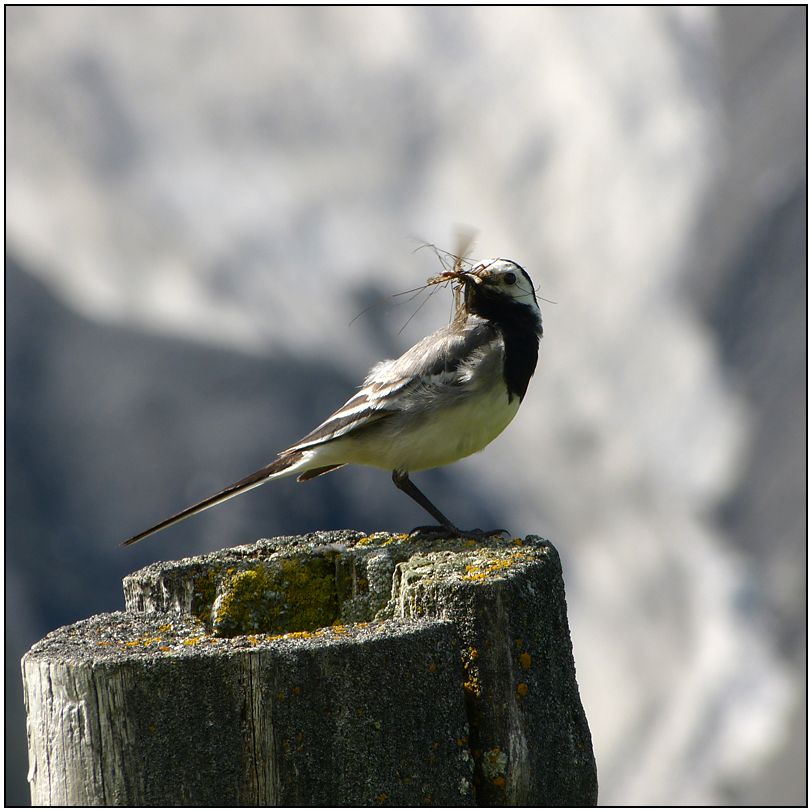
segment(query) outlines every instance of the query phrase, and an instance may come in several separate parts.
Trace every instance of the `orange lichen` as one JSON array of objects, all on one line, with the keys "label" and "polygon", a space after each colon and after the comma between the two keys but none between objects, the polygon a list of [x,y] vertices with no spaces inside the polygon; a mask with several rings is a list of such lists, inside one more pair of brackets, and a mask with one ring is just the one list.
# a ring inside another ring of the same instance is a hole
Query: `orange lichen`
[{"label": "orange lichen", "polygon": [[524,683],[520,683],[517,688],[517,692],[520,697],[526,696],[528,692],[528,686]]},{"label": "orange lichen", "polygon": [[525,652],[519,658],[521,665],[524,669],[529,669],[531,664],[531,658],[529,653]]},{"label": "orange lichen", "polygon": [[474,694],[475,696],[479,696],[482,690],[477,677],[473,676],[467,681],[463,685],[465,691]]},{"label": "orange lichen", "polygon": [[305,631],[292,632],[270,638],[273,639],[277,639],[281,637],[283,639],[307,639],[319,636],[323,633],[319,630],[313,632]]},{"label": "orange lichen", "polygon": [[505,557],[491,559],[492,563],[474,564],[466,566],[466,574],[461,576],[465,580],[483,580],[500,571],[511,567],[529,558],[525,550],[510,553]]}]

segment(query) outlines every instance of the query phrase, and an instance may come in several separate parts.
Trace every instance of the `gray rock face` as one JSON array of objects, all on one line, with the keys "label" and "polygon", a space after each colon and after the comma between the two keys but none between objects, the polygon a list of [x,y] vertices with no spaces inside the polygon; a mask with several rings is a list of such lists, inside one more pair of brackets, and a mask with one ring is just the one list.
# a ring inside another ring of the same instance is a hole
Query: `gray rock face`
[{"label": "gray rock face", "polygon": [[538,537],[477,543],[342,531],[268,540],[174,563],[153,565],[124,579],[128,612],[99,616],[58,630],[33,647],[22,661],[29,723],[30,779],[34,804],[197,805],[365,805],[392,804],[580,806],[597,803],[597,779],[590,735],[576,685],[559,559],[553,547]]}]

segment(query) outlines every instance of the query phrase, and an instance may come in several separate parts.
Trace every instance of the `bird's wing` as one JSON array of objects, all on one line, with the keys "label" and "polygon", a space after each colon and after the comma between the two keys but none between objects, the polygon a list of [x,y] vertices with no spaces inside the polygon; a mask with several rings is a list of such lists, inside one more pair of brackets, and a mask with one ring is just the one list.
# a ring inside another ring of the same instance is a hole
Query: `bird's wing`
[{"label": "bird's wing", "polygon": [[483,321],[471,319],[464,329],[450,325],[425,338],[397,359],[380,362],[369,373],[361,390],[317,428],[283,453],[298,451],[318,445],[354,432],[388,416],[414,407],[416,402],[427,401],[464,386],[471,376],[471,366],[479,361],[498,339],[496,332]]},{"label": "bird's wing", "polygon": [[[123,543],[130,545],[156,532],[276,477],[299,472],[303,467],[296,465],[307,458],[307,450],[361,429],[394,414],[410,410],[430,409],[445,397],[451,396],[470,385],[473,367],[483,363],[501,362],[499,338],[495,331],[481,320],[470,318],[462,328],[452,325],[436,332],[417,344],[398,359],[382,362],[372,369],[359,392],[334,414],[298,443],[282,452],[277,460],[246,478],[180,512]],[[305,480],[339,467],[344,463],[320,465],[314,462],[317,467],[303,470],[299,478]]]}]

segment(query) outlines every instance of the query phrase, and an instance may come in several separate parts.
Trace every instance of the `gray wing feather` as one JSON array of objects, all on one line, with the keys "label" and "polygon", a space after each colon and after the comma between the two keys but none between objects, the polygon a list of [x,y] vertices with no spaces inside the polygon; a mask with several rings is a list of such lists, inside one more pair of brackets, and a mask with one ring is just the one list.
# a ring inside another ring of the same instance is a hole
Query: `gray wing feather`
[{"label": "gray wing feather", "polygon": [[[452,324],[426,337],[398,359],[380,362],[370,371],[361,390],[343,406],[313,431],[284,453],[301,450],[347,435],[400,412],[426,409],[445,398],[455,398],[467,390],[491,381],[491,375],[501,375],[504,352],[501,340],[497,332],[483,320],[471,316],[462,329]],[[473,370],[478,367],[480,373],[474,379]]]}]

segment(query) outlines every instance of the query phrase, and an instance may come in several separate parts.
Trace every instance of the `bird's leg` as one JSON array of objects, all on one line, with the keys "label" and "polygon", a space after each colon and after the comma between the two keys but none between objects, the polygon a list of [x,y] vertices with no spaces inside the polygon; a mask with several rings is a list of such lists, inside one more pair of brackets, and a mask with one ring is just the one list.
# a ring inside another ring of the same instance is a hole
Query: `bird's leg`
[{"label": "bird's leg", "polygon": [[452,524],[430,501],[414,484],[410,479],[407,472],[403,472],[395,470],[392,475],[393,482],[398,488],[408,495],[429,513],[432,517],[436,519],[445,530],[454,534],[458,534],[462,532]]},{"label": "bird's leg", "polygon": [[[422,507],[434,518],[440,523],[444,536],[481,540],[487,536],[493,534],[484,533],[480,530],[464,531],[458,528],[449,521],[414,484],[410,479],[407,472],[395,470],[392,475],[393,482],[398,488],[408,495]],[[415,528],[420,531],[426,530],[435,532],[440,528]],[[507,531],[494,531],[494,533],[504,533]]]}]

